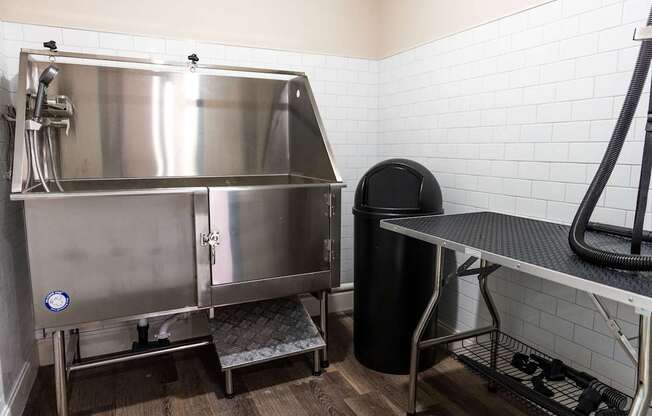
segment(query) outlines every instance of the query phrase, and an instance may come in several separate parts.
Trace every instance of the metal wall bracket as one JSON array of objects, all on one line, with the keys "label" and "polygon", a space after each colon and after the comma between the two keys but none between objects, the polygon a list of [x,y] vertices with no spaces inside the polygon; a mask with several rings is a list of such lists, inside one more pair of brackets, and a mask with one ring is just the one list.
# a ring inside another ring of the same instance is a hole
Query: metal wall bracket
[{"label": "metal wall bracket", "polygon": [[633,39],[633,40],[638,41],[652,40],[652,26],[646,26],[642,27],[637,27],[634,32]]},{"label": "metal wall bracket", "polygon": [[609,312],[602,302],[599,297],[592,293],[588,293],[592,301],[608,327],[633,364],[636,365],[638,361],[638,354],[628,338],[623,333],[617,321],[610,316]]}]

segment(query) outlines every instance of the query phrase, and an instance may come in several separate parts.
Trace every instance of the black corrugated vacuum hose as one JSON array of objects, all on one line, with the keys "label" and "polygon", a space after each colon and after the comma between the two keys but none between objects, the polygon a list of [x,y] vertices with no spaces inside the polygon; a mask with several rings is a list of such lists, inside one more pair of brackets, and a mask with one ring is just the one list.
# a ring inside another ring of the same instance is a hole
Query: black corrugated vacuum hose
[{"label": "black corrugated vacuum hose", "polygon": [[[644,256],[636,254],[623,254],[610,252],[591,246],[586,242],[585,237],[587,226],[597,203],[613,171],[621,151],[639,101],[646,79],[652,57],[652,41],[644,40],[641,45],[632,78],[620,113],[604,156],[594,177],[577,211],[570,229],[569,242],[572,250],[584,259],[593,263],[608,267],[629,270],[652,271],[652,256]],[[647,25],[652,25],[652,10],[647,21]]]}]

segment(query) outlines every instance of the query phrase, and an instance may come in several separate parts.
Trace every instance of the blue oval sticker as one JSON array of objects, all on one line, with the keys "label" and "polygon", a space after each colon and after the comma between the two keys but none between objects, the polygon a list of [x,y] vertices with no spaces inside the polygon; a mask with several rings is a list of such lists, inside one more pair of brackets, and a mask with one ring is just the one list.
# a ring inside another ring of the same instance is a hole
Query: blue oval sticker
[{"label": "blue oval sticker", "polygon": [[65,310],[69,306],[70,302],[70,297],[66,292],[62,291],[50,291],[44,299],[44,303],[47,308],[48,309],[53,312],[59,312]]}]

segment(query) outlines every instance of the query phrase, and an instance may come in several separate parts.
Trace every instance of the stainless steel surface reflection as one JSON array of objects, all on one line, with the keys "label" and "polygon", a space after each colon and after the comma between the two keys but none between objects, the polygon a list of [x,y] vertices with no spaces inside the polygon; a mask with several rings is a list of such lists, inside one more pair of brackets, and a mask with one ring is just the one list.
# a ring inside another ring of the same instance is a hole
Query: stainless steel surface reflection
[{"label": "stainless steel surface reflection", "polygon": [[[192,194],[165,195],[88,197],[52,200],[27,200],[25,204],[26,227],[36,326],[40,328],[74,324],[78,322],[89,322],[187,307],[196,306],[193,205]],[[63,291],[70,296],[70,306],[59,312],[52,312],[43,301],[53,291]]]},{"label": "stainless steel surface reflection", "polygon": [[[70,98],[75,107],[75,117],[68,136],[62,135],[60,142],[61,162],[61,177],[66,178],[102,178],[251,175],[288,173],[289,167],[287,82],[281,80],[210,76],[189,72],[184,73],[66,64],[58,64],[61,72],[50,87],[49,94],[62,94]],[[39,73],[46,63],[34,63]]]},{"label": "stainless steel surface reflection", "polygon": [[212,281],[215,285],[329,270],[330,264],[325,245],[329,240],[329,229],[328,200],[330,193],[330,186],[326,185],[321,187],[305,187],[281,189],[246,189],[236,190],[225,188],[210,188],[209,192],[211,229],[219,231],[219,244],[215,251],[215,259],[212,268]]},{"label": "stainless steel surface reflection", "polygon": [[[52,192],[27,177],[29,162],[25,147],[26,121],[33,116],[33,93],[40,73],[49,63],[46,52],[24,51],[20,55],[12,192],[12,200],[24,200],[36,329],[76,328],[109,321],[124,320],[323,290],[339,286],[341,189],[342,185],[308,79],[303,74],[280,71],[203,66],[193,72],[184,65],[161,64],[139,59],[56,52],[58,74],[46,92],[50,98],[43,110],[44,122],[53,127],[53,163],[61,178],[62,192],[52,185],[53,171],[44,163],[44,182]],[[70,304],[61,311],[52,311],[44,301],[51,293],[69,294]]]}]

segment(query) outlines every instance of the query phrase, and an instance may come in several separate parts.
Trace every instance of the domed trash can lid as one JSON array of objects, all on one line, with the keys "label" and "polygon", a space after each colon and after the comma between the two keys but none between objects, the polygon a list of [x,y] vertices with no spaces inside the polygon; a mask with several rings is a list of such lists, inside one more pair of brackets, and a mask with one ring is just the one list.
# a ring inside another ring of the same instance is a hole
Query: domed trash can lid
[{"label": "domed trash can lid", "polygon": [[389,159],[376,164],[364,174],[356,189],[353,211],[353,215],[381,215],[385,217],[443,213],[442,196],[440,186],[432,173],[424,166],[414,161],[406,159]]}]

